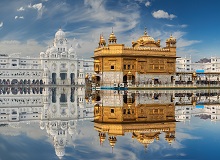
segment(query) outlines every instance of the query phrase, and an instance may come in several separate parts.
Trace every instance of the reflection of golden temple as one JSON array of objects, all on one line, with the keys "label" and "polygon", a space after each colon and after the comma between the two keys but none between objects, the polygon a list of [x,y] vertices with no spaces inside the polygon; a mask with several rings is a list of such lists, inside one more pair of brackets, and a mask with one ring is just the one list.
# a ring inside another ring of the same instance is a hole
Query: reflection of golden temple
[{"label": "reflection of golden temple", "polygon": [[[144,104],[138,101],[138,95],[130,94],[129,93],[126,95],[114,95],[114,100],[111,102],[120,105],[114,106],[106,101],[106,98],[111,97],[111,95],[107,96],[105,94],[99,95],[101,99],[102,104],[98,103],[94,105],[94,128],[99,132],[100,144],[104,143],[106,137],[108,137],[109,142],[112,149],[116,144],[117,140],[117,136],[123,136],[127,133],[132,133],[132,138],[135,139],[142,144],[147,148],[149,144],[153,143],[155,139],[159,141],[159,136],[162,132],[165,133],[165,139],[170,145],[175,139],[175,129],[176,125],[175,116],[175,110],[172,95],[164,94],[159,96],[162,100],[166,99],[169,101],[164,101],[164,103],[160,103],[160,100],[154,101],[155,95],[148,94],[152,97],[141,97],[145,99],[149,98],[151,100],[149,104]],[[121,98],[123,102],[120,103]]]}]

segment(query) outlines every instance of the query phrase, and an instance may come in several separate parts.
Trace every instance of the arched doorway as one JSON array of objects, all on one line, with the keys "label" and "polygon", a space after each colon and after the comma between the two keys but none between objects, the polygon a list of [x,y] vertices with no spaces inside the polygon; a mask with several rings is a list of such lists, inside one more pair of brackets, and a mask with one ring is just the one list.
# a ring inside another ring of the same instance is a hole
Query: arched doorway
[{"label": "arched doorway", "polygon": [[[123,76],[123,83],[127,84],[128,76],[127,74]],[[131,78],[132,82],[131,82],[134,86],[135,82],[135,76],[133,74]]]},{"label": "arched doorway", "polygon": [[174,76],[171,76],[171,82],[172,84],[174,80]]},{"label": "arched doorway", "polygon": [[[18,80],[17,79],[13,79],[11,82],[11,84],[18,84]],[[4,83],[4,80],[3,81]]]},{"label": "arched doorway", "polygon": [[123,83],[126,84],[127,84],[127,74],[123,76]]}]

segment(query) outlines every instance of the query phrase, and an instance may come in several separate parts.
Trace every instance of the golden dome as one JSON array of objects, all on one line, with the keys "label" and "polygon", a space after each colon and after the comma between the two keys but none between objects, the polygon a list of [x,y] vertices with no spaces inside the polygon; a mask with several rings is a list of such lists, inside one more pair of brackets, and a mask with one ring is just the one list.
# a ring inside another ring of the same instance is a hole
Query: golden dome
[{"label": "golden dome", "polygon": [[105,133],[101,133],[100,131],[99,135],[100,139],[100,144],[103,144],[105,140],[106,136]]},{"label": "golden dome", "polygon": [[146,44],[149,43],[155,43],[155,42],[154,38],[148,35],[145,27],[144,35],[140,37],[137,41],[138,42]]},{"label": "golden dome", "polygon": [[105,43],[105,40],[102,34],[100,37],[100,41],[101,43]]},{"label": "golden dome", "polygon": [[109,39],[116,39],[116,37],[114,33],[112,32],[109,37]]},{"label": "golden dome", "polygon": [[99,47],[103,46],[102,47],[106,45],[106,42],[103,36],[104,35],[100,35],[99,46]]},{"label": "golden dome", "polygon": [[176,42],[176,40],[172,35],[171,33],[170,37],[165,41],[168,42]]},{"label": "golden dome", "polygon": [[113,148],[115,145],[117,141],[117,138],[114,136],[112,136],[108,138],[110,146]]},{"label": "golden dome", "polygon": [[156,47],[156,48],[160,47],[160,41],[159,39],[156,43],[155,39],[147,34],[146,27],[145,30],[144,35],[139,38],[135,43],[133,40],[132,45],[132,47]]},{"label": "golden dome", "polygon": [[146,31],[145,31],[143,36],[140,37],[137,41],[137,42],[145,44],[150,43],[155,43],[155,42],[154,38],[148,35]]},{"label": "golden dome", "polygon": [[109,39],[109,43],[116,43],[117,39],[113,31],[113,30],[112,28],[112,33],[110,35],[108,41]]}]

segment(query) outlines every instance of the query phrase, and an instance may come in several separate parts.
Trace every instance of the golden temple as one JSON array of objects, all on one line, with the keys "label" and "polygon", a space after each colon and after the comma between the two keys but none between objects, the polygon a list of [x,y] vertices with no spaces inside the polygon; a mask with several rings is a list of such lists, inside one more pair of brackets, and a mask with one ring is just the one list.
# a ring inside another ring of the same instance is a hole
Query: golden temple
[{"label": "golden temple", "polygon": [[94,51],[94,70],[97,74],[93,76],[93,83],[99,84],[102,86],[110,86],[117,85],[122,87],[125,85],[129,85],[143,83],[155,84],[164,83],[173,83],[175,80],[175,74],[176,52],[176,39],[171,35],[166,41],[166,46],[161,48],[160,40],[155,41],[153,37],[149,36],[145,28],[144,36],[143,34],[138,40],[133,42],[131,47],[127,47],[123,44],[117,44],[117,38],[112,30],[108,40],[108,45],[103,36],[104,35],[100,35],[99,45]]}]

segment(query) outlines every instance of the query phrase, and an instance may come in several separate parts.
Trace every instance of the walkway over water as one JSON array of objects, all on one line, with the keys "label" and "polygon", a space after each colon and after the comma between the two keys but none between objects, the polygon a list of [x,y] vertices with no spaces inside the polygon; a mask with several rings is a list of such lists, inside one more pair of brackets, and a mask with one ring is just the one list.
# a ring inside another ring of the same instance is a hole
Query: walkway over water
[{"label": "walkway over water", "polygon": [[149,85],[138,85],[140,86],[135,85],[137,86],[133,85],[128,87],[128,90],[158,90],[162,89],[161,90],[165,89],[174,90],[179,90],[194,89],[220,89],[220,85],[189,85],[185,84],[187,85],[153,85],[155,86]]}]

